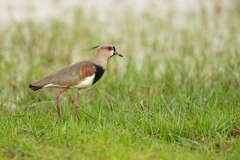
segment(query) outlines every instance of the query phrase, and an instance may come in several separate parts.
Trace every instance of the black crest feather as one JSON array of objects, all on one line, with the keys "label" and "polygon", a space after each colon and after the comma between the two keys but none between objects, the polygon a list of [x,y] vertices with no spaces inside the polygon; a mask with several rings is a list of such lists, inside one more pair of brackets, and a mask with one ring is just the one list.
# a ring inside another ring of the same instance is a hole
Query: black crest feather
[{"label": "black crest feather", "polygon": [[97,46],[93,47],[83,50],[84,51],[90,51],[95,49],[99,47],[100,46]]}]

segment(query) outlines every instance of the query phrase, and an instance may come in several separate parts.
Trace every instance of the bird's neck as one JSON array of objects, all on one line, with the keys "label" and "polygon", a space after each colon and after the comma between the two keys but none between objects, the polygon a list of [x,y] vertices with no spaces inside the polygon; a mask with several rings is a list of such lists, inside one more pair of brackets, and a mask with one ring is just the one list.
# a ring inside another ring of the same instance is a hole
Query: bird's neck
[{"label": "bird's neck", "polygon": [[108,62],[108,59],[104,57],[96,56],[95,55],[92,59],[93,63],[99,66],[100,66],[105,70],[107,66]]}]

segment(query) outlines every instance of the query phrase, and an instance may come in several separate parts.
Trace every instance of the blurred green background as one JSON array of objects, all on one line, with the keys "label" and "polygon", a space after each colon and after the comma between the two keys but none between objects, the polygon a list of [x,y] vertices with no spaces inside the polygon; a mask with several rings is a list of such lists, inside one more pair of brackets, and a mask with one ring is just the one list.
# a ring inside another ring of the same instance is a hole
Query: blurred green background
[{"label": "blurred green background", "polygon": [[[65,1],[54,1],[38,3],[25,0],[21,4],[15,3],[15,7],[10,3],[1,6],[0,49],[0,138],[0,159],[29,159],[74,159],[78,158],[93,159],[238,159],[240,147],[240,113],[239,108],[240,66],[240,2],[236,0],[226,1],[187,1],[182,0],[174,1],[153,1],[146,2],[128,1],[98,1],[82,2],[72,1],[69,7]],[[29,90],[28,85],[42,76],[55,72],[72,63],[88,58],[93,55],[93,51],[82,51],[87,48],[106,43],[112,43],[124,57],[113,57],[109,62],[108,67],[102,79],[94,86],[81,92],[80,103],[80,110],[81,124],[77,123],[73,105],[77,90],[72,89],[61,95],[60,99],[63,122],[56,125],[57,116],[55,94],[59,89],[45,89],[35,92]]]}]

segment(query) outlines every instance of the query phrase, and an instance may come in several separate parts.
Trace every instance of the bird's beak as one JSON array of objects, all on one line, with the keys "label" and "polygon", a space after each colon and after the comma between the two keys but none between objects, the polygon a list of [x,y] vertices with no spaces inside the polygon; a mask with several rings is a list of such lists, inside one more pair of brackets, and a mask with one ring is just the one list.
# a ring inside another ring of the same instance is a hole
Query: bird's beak
[{"label": "bird's beak", "polygon": [[119,53],[116,51],[115,50],[114,55],[119,55],[117,56],[123,57],[123,55]]}]

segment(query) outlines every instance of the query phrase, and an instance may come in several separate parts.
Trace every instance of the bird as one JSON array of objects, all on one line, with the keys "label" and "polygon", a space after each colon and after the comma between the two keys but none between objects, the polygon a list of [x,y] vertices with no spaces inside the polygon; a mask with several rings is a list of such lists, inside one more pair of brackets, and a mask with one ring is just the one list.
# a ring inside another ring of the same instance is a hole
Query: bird
[{"label": "bird", "polygon": [[76,99],[74,103],[75,110],[78,121],[80,122],[80,119],[78,114],[78,110],[79,106],[78,101],[80,95],[80,91],[93,85],[100,80],[100,79],[103,75],[107,67],[108,62],[110,58],[116,55],[122,57],[123,57],[123,55],[116,51],[116,49],[114,45],[110,44],[105,44],[93,47],[92,47],[86,50],[95,50],[95,53],[93,57],[88,59],[77,62],[67,66],[56,72],[45,76],[30,84],[29,83],[29,88],[33,90],[34,91],[44,88],[61,88],[61,90],[60,91],[56,93],[56,101],[58,117],[58,121],[61,121],[59,98],[61,94],[69,89],[77,88],[77,92]]}]

